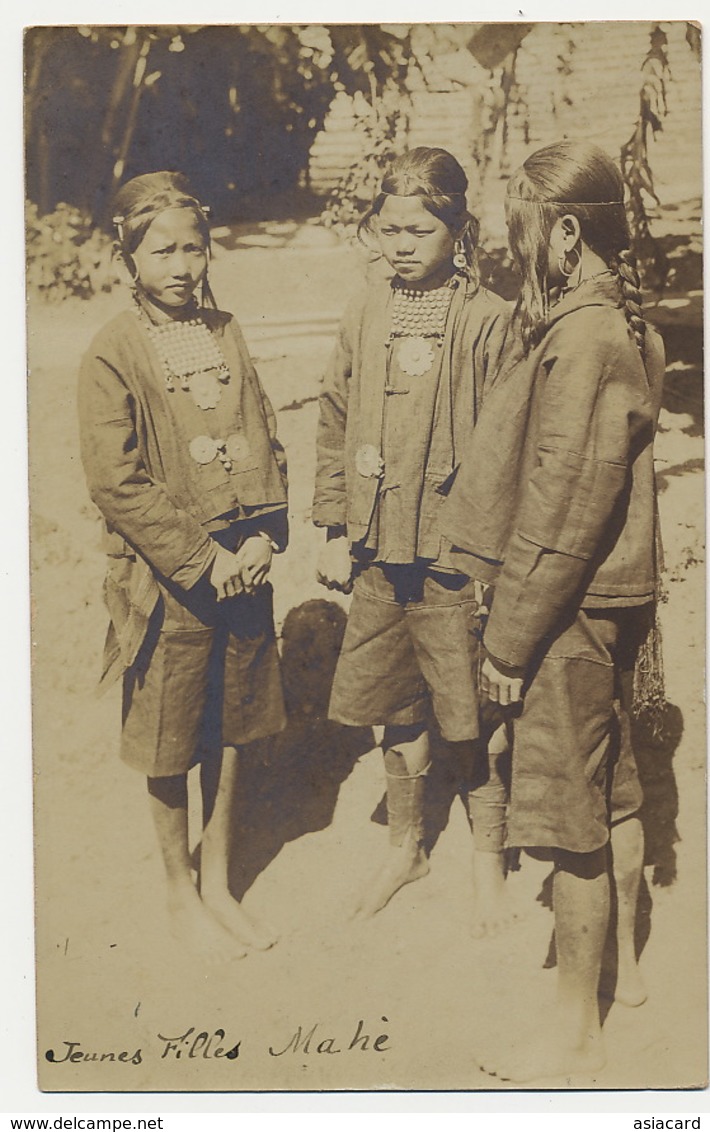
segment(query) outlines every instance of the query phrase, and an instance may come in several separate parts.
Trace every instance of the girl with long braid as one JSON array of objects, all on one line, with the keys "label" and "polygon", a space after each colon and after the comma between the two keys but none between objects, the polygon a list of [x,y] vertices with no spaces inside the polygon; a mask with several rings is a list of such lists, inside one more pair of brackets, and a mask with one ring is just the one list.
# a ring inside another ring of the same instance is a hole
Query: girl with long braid
[{"label": "girl with long braid", "polygon": [[657,518],[652,447],[665,371],[661,338],[644,322],[638,276],[629,244],[621,175],[611,159],[596,146],[566,141],[535,152],[509,180],[506,204],[510,246],[523,282],[515,316],[524,346],[524,355],[499,378],[485,403],[444,510],[443,526],[461,570],[495,585],[492,607],[485,631],[481,689],[494,703],[521,704],[514,726],[512,788],[508,819],[508,842],[554,862],[554,906],[557,959],[557,1005],[545,1034],[539,1030],[483,1068],[514,1082],[596,1071],[605,1062],[597,999],[602,955],[609,920],[611,872],[616,886],[618,957],[615,999],[636,1006],[646,998],[633,950],[636,901],[643,860],[643,837],[638,812],[642,797],[629,737],[628,712],[632,689],[648,707],[663,694],[654,612],[657,583]]}]

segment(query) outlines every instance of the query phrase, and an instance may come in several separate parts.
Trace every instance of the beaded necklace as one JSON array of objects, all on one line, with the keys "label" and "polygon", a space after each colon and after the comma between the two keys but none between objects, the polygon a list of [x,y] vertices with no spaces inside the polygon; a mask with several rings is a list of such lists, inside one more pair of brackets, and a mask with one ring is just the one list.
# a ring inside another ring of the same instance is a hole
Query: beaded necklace
[{"label": "beaded necklace", "polygon": [[160,360],[167,388],[170,393],[175,392],[177,382],[182,390],[191,394],[198,408],[205,410],[215,408],[221,399],[222,386],[228,382],[230,377],[229,369],[217,342],[199,313],[195,317],[184,320],[171,319],[160,323],[154,322],[137,297],[135,301],[139,317]]},{"label": "beaded necklace", "polygon": [[[155,322],[134,293],[134,299],[139,319],[146,330],[161,363],[168,393],[175,393],[177,381],[182,390],[190,393],[198,409],[205,410],[216,408],[221,398],[222,388],[231,379],[229,369],[217,342],[199,313],[190,319]],[[246,438],[240,431],[224,438],[205,435],[196,436],[189,442],[189,451],[192,458],[199,466],[207,466],[217,458],[228,473],[233,473],[235,462],[243,461],[250,456],[250,447]]]},{"label": "beaded necklace", "polygon": [[410,376],[421,376],[431,369],[435,356],[432,343],[442,346],[450,307],[454,292],[460,281],[453,277],[441,287],[429,290],[423,290],[407,287],[397,281],[392,284],[393,294],[391,326],[387,346],[396,340],[400,342],[398,353],[399,366]]}]

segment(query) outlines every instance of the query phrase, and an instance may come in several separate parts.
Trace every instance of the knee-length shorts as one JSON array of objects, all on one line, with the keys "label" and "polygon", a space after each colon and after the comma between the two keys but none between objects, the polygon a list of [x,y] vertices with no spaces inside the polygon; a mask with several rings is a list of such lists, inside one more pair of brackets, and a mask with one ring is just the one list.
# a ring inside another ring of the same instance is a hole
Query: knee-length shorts
[{"label": "knee-length shorts", "polygon": [[352,726],[405,725],[426,722],[430,705],[445,739],[452,741],[475,739],[479,735],[477,675],[480,644],[477,584],[464,575],[438,572],[421,565],[390,565],[371,564],[362,569],[355,581],[351,607],[342,648],[335,675],[329,709],[329,718]]},{"label": "knee-length shorts", "polygon": [[213,587],[205,577],[188,591],[160,579],[160,597],[141,651],[124,678],[121,756],[127,763],[153,778],[183,774],[192,765],[214,755],[227,745],[242,745],[282,730],[286,721],[278,652],[273,619],[273,590],[268,583],[253,592],[218,601]]},{"label": "knee-length shorts", "polygon": [[522,710],[514,725],[511,796],[508,814],[508,842],[511,846],[559,848],[582,853],[598,849],[608,842],[610,825],[636,813],[643,799],[630,736],[630,689],[641,621],[638,610],[580,610],[575,620],[555,638],[538,661],[524,696]]}]

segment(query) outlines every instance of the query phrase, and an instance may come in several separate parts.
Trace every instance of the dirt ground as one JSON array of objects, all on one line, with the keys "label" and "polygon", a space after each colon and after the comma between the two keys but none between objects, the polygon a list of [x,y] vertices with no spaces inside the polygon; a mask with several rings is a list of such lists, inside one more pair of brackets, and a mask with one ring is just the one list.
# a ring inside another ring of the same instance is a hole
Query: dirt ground
[{"label": "dirt ground", "polygon": [[[291,547],[273,568],[278,623],[284,633],[284,673],[293,718],[286,733],[256,753],[244,773],[235,826],[233,889],[251,911],[274,924],[282,938],[274,949],[225,966],[195,969],[170,942],[162,899],[163,879],[141,778],[118,761],[120,706],[117,688],[100,698],[94,693],[105,629],[98,517],[86,493],[78,452],[75,389],[78,360],[98,327],[126,301],[120,294],[30,310],[30,438],[31,454],[39,1051],[40,1083],[48,1090],[494,1089],[497,1083],[476,1068],[475,1052],[493,1048],[508,1028],[530,1026],[551,1001],[556,973],[548,966],[552,926],[546,865],[526,859],[508,881],[521,920],[506,935],[486,942],[471,939],[470,835],[446,757],[440,758],[430,800],[431,873],[400,892],[372,922],[354,925],[343,919],[350,895],[372,869],[385,843],[382,758],[372,733],[344,730],[323,721],[323,705],[344,608],[315,582],[314,565],[319,537],[310,524],[318,386],[338,316],[363,272],[362,255],[331,242],[319,229],[283,226],[221,236],[211,274],[220,304],[238,314],[278,416],[291,476]],[[538,1083],[540,1087],[655,1089],[699,1086],[706,1078],[704,591],[704,498],[699,291],[686,284],[655,311],[667,328],[670,372],[656,451],[669,593],[662,610],[669,708],[661,741],[639,736],[638,755],[644,782],[647,861],[639,913],[639,944],[649,1000],[636,1010],[604,1002],[608,1065],[592,1078]],[[123,1059],[69,1061],[67,1043],[82,1053],[126,1052]],[[304,671],[301,647],[304,633],[320,667]],[[288,612],[315,599],[322,604],[301,608],[298,634],[289,633]],[[610,955],[604,985],[613,987],[613,959]]]}]

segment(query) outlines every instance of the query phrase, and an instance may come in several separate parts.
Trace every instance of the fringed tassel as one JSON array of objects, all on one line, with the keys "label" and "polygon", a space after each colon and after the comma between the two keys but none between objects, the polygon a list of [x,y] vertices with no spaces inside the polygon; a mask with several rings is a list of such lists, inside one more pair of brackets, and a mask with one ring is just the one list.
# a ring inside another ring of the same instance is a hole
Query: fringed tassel
[{"label": "fringed tassel", "polygon": [[634,669],[632,711],[636,718],[643,717],[655,738],[662,733],[667,704],[665,690],[662,639],[659,611],[660,604],[667,601],[667,593],[661,579],[663,567],[663,554],[658,517],[656,511],[655,540],[654,552],[657,572],[655,599],[648,611],[648,628],[638,651]]},{"label": "fringed tassel", "polygon": [[658,736],[662,731],[666,708],[666,702],[662,647],[662,636],[657,603],[654,603],[653,611],[649,618],[648,630],[638,652],[634,670],[632,712],[637,718],[642,717],[647,721],[653,735]]}]

